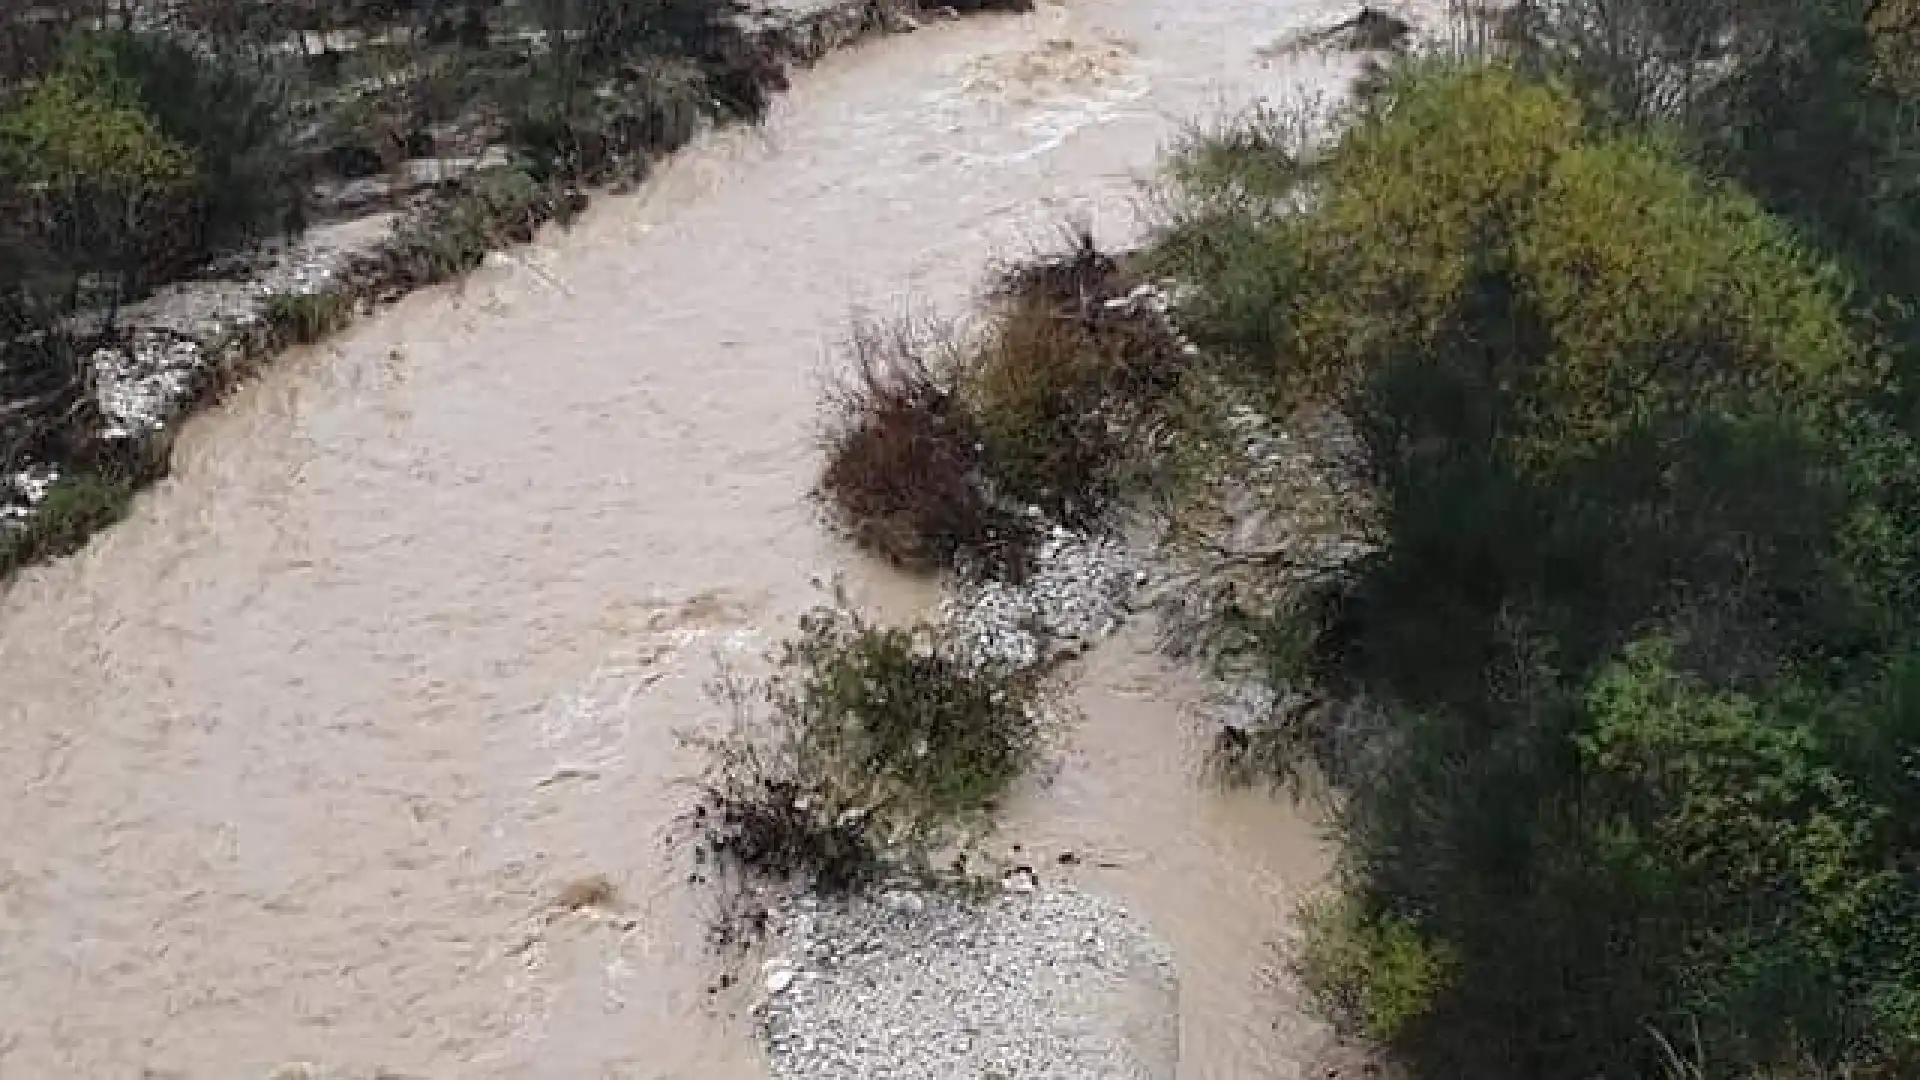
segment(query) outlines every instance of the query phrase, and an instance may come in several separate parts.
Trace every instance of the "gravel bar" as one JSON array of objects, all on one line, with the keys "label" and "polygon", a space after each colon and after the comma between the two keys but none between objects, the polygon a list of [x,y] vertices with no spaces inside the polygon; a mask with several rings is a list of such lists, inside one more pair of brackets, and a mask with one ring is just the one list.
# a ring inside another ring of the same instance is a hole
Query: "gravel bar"
[{"label": "gravel bar", "polygon": [[760,1023],[773,1080],[991,1080],[1172,1080],[1178,1054],[1177,984],[1170,952],[1122,908],[1097,896],[1072,890],[1037,892],[1030,878],[1014,879],[1008,890],[974,905],[947,894],[895,891],[842,903],[804,899],[774,917],[783,950],[762,970],[766,1000]]}]

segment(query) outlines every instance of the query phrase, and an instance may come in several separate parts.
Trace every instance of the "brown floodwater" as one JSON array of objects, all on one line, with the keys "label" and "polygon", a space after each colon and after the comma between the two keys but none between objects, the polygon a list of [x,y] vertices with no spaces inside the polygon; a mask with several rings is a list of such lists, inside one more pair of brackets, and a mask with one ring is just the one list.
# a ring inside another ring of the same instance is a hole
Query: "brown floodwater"
[{"label": "brown floodwater", "polygon": [[[0,601],[0,791],[0,1078],[258,1078],[292,1060],[344,1077],[753,1079],[762,1069],[737,999],[709,997],[699,898],[664,841],[694,766],[673,733],[716,718],[702,690],[720,656],[761,650],[840,572],[858,600],[897,617],[924,607],[931,590],[878,569],[821,531],[807,505],[818,382],[854,312],[963,311],[991,260],[1025,253],[1073,216],[1115,240],[1135,227],[1136,186],[1182,121],[1344,77],[1351,61],[1271,60],[1261,50],[1292,27],[1346,16],[1345,5],[1267,0],[1073,0],[1026,16],[942,24],[847,52],[802,77],[763,131],[722,134],[682,155],[635,195],[603,199],[573,228],[493,259],[460,287],[417,293],[320,348],[288,358],[184,431],[173,476],[141,498],[132,516],[71,560],[29,572]],[[1124,897],[1176,946],[1183,985],[1183,1076],[1295,1077],[1313,1036],[1274,971],[1290,908],[1326,865],[1312,827],[1282,801],[1210,792],[1197,783],[1193,683],[1127,636],[1093,657],[1060,774],[1017,806],[1005,837],[1049,854],[1075,849],[1083,881]],[[618,888],[617,914],[557,913],[551,902],[569,883],[598,873]]]}]

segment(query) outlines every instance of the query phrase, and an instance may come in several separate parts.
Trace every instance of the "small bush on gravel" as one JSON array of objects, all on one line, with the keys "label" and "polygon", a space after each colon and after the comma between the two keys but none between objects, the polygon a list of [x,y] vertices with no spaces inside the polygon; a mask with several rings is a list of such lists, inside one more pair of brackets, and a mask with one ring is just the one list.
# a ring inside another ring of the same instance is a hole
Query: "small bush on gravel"
[{"label": "small bush on gravel", "polygon": [[824,445],[826,464],[816,492],[858,543],[903,566],[927,568],[950,565],[963,555],[995,565],[1015,565],[1029,539],[1023,520],[1000,510],[982,487],[980,438],[974,420],[953,388],[953,366],[944,346],[930,345],[911,326],[867,324],[856,328],[852,341],[851,370],[829,390]]},{"label": "small bush on gravel", "polygon": [[1037,754],[1056,690],[1049,671],[972,665],[960,659],[948,634],[925,624],[902,629],[873,626],[842,606],[819,608],[803,617],[797,635],[780,647],[772,676],[756,682],[729,675],[721,680],[720,696],[732,711],[730,731],[687,740],[708,755],[708,768],[690,822],[704,850],[725,867],[763,878],[808,877],[821,888],[858,887],[892,862],[918,862],[942,846],[984,831],[999,799]]}]

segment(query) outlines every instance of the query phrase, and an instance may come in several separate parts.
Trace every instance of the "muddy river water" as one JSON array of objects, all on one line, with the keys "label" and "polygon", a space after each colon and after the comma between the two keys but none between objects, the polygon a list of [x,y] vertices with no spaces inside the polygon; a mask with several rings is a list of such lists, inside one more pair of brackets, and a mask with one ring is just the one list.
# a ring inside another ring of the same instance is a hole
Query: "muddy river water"
[{"label": "muddy river water", "polygon": [[[310,354],[290,357],[184,433],[176,473],[79,557],[28,573],[0,602],[0,1078],[261,1078],[286,1061],[315,1061],[332,1077],[751,1079],[762,1071],[740,1002],[708,996],[698,897],[662,841],[692,768],[673,731],[713,719],[703,688],[718,655],[759,650],[820,594],[814,579],[841,571],[862,603],[899,615],[926,605],[931,592],[872,566],[820,531],[807,505],[817,383],[854,311],[964,310],[990,260],[1023,253],[1070,215],[1117,239],[1134,226],[1137,184],[1182,121],[1341,76],[1347,61],[1262,59],[1263,48],[1290,29],[1351,13],[1319,0],[1069,0],[1024,16],[942,24],[843,53],[802,77],[763,131],[721,135],[683,155],[636,195],[601,200],[574,228],[495,259],[459,288],[418,293]],[[1290,908],[1326,865],[1314,829],[1280,801],[1207,792],[1196,783],[1192,682],[1125,638],[1093,657],[1080,699],[1086,714],[1055,781],[1016,806],[1005,837],[1040,853],[1080,852],[1084,883],[1119,894],[1174,944],[1182,978],[1183,1077],[1299,1077],[1310,1034],[1273,971]],[[570,881],[595,873],[618,886],[620,915],[554,914],[550,901]]]}]

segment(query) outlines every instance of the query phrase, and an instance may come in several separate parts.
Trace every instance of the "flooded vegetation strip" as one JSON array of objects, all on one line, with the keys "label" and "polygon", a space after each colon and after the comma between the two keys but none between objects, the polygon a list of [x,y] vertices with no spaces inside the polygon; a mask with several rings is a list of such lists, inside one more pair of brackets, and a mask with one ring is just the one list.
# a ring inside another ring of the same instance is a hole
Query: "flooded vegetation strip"
[{"label": "flooded vegetation strip", "polygon": [[[491,251],[530,241],[541,226],[577,216],[594,188],[643,180],[653,160],[686,144],[705,124],[759,120],[788,71],[871,35],[912,30],[919,7],[911,0],[851,0],[758,8],[726,0],[553,0],[532,4],[469,4],[459,11],[320,7],[297,15],[268,5],[215,2],[109,15],[32,7],[4,14],[13,44],[0,60],[0,214],[7,254],[0,276],[0,580],[29,563],[69,553],[122,514],[135,490],[166,472],[176,423],[289,346],[319,342],[372,306],[473,270]],[[1029,0],[977,0],[940,11],[1025,10]]]},{"label": "flooded vegetation strip", "polygon": [[[1643,2],[1645,42],[1609,55],[1590,34],[1592,4],[1563,0],[1463,18],[1445,42],[1376,66],[1352,101],[1319,115],[1266,107],[1191,136],[1171,157],[1146,243],[1110,254],[1081,232],[1061,254],[998,277],[984,329],[961,336],[902,327],[858,333],[848,376],[829,398],[820,499],[849,539],[896,564],[1017,591],[1048,574],[1046,536],[1145,536],[1169,646],[1207,664],[1224,685],[1218,758],[1225,778],[1324,794],[1343,847],[1336,890],[1305,909],[1296,970],[1322,1015],[1415,1076],[1654,1080],[1909,1076],[1920,1064],[1920,889],[1913,778],[1920,521],[1911,489],[1920,461],[1909,401],[1920,363],[1911,316],[1920,216],[1880,181],[1812,193],[1799,125],[1850,125],[1852,166],[1883,178],[1915,161],[1913,46],[1874,4],[1790,5],[1763,15]],[[1775,49],[1815,49],[1788,81],[1846,113],[1786,110]],[[1668,69],[1669,17],[1708,48]]]}]

